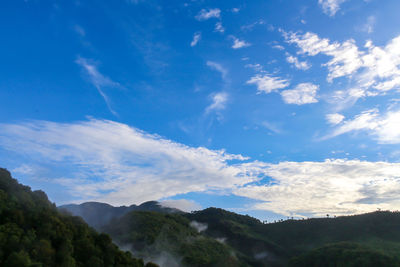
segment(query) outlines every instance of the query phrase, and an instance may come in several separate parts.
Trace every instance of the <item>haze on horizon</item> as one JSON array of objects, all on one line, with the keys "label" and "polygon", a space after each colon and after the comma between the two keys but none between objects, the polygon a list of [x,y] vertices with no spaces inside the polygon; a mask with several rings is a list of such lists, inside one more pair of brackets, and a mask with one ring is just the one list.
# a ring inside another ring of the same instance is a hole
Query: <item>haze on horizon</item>
[{"label": "haze on horizon", "polygon": [[133,0],[105,1],[17,0],[0,3],[2,41],[0,45],[0,151],[1,167],[7,168],[22,183],[45,191],[57,205],[96,200],[114,205],[128,205],[157,200],[188,211],[214,206],[264,219],[355,214],[378,210],[400,210],[400,172],[400,34],[398,16],[400,2],[395,0],[315,0],[302,3],[293,0],[271,1],[190,1]]}]

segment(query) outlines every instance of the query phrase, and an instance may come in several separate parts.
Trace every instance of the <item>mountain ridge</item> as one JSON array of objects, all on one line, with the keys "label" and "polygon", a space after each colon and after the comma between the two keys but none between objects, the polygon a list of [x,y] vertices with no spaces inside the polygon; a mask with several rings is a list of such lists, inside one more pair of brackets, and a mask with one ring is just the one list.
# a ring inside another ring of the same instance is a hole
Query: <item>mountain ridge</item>
[{"label": "mountain ridge", "polygon": [[[162,220],[162,216],[167,215],[185,218],[187,220],[176,218],[186,230],[187,226],[196,227],[192,222],[204,225],[201,236],[222,242],[235,253],[237,260],[250,266],[283,266],[288,264],[309,262],[310,257],[315,259],[314,254],[321,256],[321,251],[336,251],[338,260],[342,259],[339,253],[362,254],[364,259],[373,255],[382,258],[382,262],[400,262],[400,256],[397,252],[400,248],[400,212],[378,211],[359,215],[341,216],[334,218],[315,218],[296,220],[290,219],[273,223],[264,223],[253,217],[238,214],[218,208],[211,207],[206,209],[189,213],[162,213],[156,212],[146,215],[150,211],[143,211],[139,215],[138,211],[131,211],[119,217],[112,219],[109,224],[99,229],[111,235],[117,241],[122,241],[123,245],[134,245],[137,240],[124,237],[124,233],[115,230],[123,225],[130,235],[141,235],[146,239],[142,232],[142,226],[138,227],[136,221],[141,220],[144,226],[147,217],[149,225],[153,221]],[[341,245],[343,241],[352,245]],[[171,230],[172,235],[179,235]],[[151,233],[146,237],[154,235]]]},{"label": "mountain ridge", "polygon": [[154,211],[162,213],[182,213],[183,211],[174,208],[166,207],[162,206],[160,202],[154,201],[149,201],[142,203],[138,205],[133,204],[129,206],[119,206],[115,207],[107,203],[91,201],[78,204],[69,204],[58,206],[58,209],[63,212],[68,212],[75,216],[79,216],[83,218],[86,222],[97,230],[99,230],[108,223],[114,218],[120,217],[131,211]]}]

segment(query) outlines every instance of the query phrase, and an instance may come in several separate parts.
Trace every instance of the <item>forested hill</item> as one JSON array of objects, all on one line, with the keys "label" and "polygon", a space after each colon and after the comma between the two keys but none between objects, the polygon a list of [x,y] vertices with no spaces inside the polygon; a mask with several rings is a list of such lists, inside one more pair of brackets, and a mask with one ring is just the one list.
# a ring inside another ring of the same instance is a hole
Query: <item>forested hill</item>
[{"label": "forested hill", "polygon": [[[317,218],[301,220],[288,220],[275,223],[263,223],[257,219],[216,208],[209,208],[204,210],[188,213],[168,213],[131,211],[122,216],[116,217],[107,225],[101,228],[120,244],[135,251],[139,256],[152,258],[165,252],[174,259],[179,259],[180,265],[193,266],[216,266],[222,261],[231,260],[231,265],[246,266],[283,266],[287,265],[296,266],[327,266],[332,263],[332,266],[400,266],[400,216],[399,212],[379,211],[360,215],[331,218]],[[225,257],[228,255],[235,255],[235,257]],[[196,227],[201,233],[195,231]]]},{"label": "forested hill", "polygon": [[80,204],[73,204],[63,205],[58,207],[60,211],[65,211],[69,212],[74,215],[82,217],[88,224],[98,230],[99,230],[111,221],[111,219],[120,217],[131,211],[153,211],[161,213],[183,213],[180,210],[172,208],[162,206],[159,202],[155,201],[148,201],[139,205],[135,205],[115,207],[105,203],[97,202],[87,202]]},{"label": "forested hill", "polygon": [[50,202],[43,191],[32,191],[29,187],[21,185],[13,178],[7,170],[0,168],[0,266],[16,267],[33,266],[55,266],[59,267],[88,266],[94,267],[101,266],[128,266],[137,267],[144,266],[143,261],[132,257],[130,252],[122,252],[117,246],[113,244],[109,236],[105,234],[99,234],[91,228],[80,218],[59,213],[55,205]]},{"label": "forested hill", "polygon": [[288,220],[280,222],[264,224],[256,219],[215,208],[209,208],[186,215],[189,219],[207,223],[208,227],[204,234],[216,238],[226,238],[227,244],[244,254],[258,259],[262,266],[291,264],[292,266],[400,266],[400,212],[380,211],[359,215],[330,218],[316,218],[301,220]]},{"label": "forested hill", "polygon": [[[301,220],[290,220],[265,224],[254,218],[215,208],[211,208],[191,213],[177,212],[172,209],[167,211],[156,202],[150,202],[136,207],[153,211],[128,210],[124,207],[123,212],[114,212],[114,207],[104,204],[89,204],[92,214],[99,214],[105,208],[109,214],[118,214],[108,218],[109,222],[99,228],[107,233],[120,245],[148,261],[156,261],[162,266],[288,266],[400,266],[400,216],[399,212],[380,211],[361,215],[332,218],[320,218]],[[49,202],[45,193],[41,191],[32,191],[29,187],[19,184],[6,169],[0,169],[0,266],[144,266],[143,260],[133,258],[131,253],[120,251],[107,234],[99,234],[80,218],[59,212],[55,205]]]}]

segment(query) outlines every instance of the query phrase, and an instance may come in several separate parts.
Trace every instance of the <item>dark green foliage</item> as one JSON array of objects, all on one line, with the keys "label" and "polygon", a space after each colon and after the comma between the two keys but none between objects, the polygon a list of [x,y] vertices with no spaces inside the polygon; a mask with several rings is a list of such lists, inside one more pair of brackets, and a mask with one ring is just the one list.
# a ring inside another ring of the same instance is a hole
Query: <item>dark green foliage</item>
[{"label": "dark green foliage", "polygon": [[380,250],[391,256],[400,258],[399,249],[400,251],[400,214],[397,212],[380,211],[354,216],[346,216],[334,218],[318,218],[306,220],[290,220],[278,223],[264,225],[264,235],[274,242],[279,244],[287,249],[289,255],[296,256],[313,249],[321,247],[327,244],[347,241],[348,242],[358,243],[373,250]]},{"label": "dark green foliage", "polygon": [[86,202],[78,205],[74,204],[64,205],[59,207],[59,211],[68,212],[75,216],[79,216],[83,218],[88,224],[98,230],[109,223],[112,219],[121,217],[127,213],[133,211],[153,211],[163,213],[182,213],[182,211],[173,208],[163,207],[159,202],[153,201],[149,201],[137,206],[137,205],[114,207],[110,205],[105,203],[95,202]]},{"label": "dark green foliage", "polygon": [[[382,260],[387,259],[391,262],[397,262],[400,267],[400,212],[375,212],[361,215],[332,218],[326,218],[303,220],[289,220],[276,223],[264,224],[253,218],[214,208],[211,208],[186,215],[189,219],[207,223],[209,228],[203,234],[214,237],[225,236],[227,244],[246,256],[246,260],[250,265],[265,266],[283,266],[290,258],[299,256],[312,250],[334,243],[347,241],[363,245],[362,249],[358,247],[354,249],[342,250],[354,258],[356,253],[361,253],[358,260],[367,260],[372,254]],[[324,250],[316,250],[320,252],[331,251],[329,246]],[[342,265],[346,266],[364,266],[362,265]],[[332,251],[337,248],[333,246]],[[253,261],[249,261],[252,256]],[[339,264],[334,266],[343,266]],[[341,254],[338,254],[339,259]]]},{"label": "dark green foliage", "polygon": [[31,191],[29,187],[21,185],[4,169],[0,169],[0,266],[58,266],[62,267],[85,266],[144,266],[143,261],[132,258],[130,253],[120,251],[117,246],[112,243],[110,237],[104,234],[98,234],[78,217],[60,214],[54,205],[48,201],[46,194],[41,191]]},{"label": "dark green foliage", "polygon": [[341,243],[337,243],[328,245],[321,248],[310,251],[301,256],[293,258],[289,262],[289,266],[298,267],[334,267],[338,266],[343,267],[355,267],[359,266],[368,267],[373,267],[380,266],[391,267],[400,266],[400,262],[389,256],[383,253],[360,245],[355,243],[350,243],[345,242]]},{"label": "dark green foliage", "polygon": [[[288,263],[292,266],[400,266],[400,212],[379,211],[360,215],[331,218],[317,218],[305,220],[288,220],[275,223],[265,224],[254,218],[215,208],[209,208],[204,210],[192,213],[167,214],[162,212],[131,212],[122,217],[118,217],[103,229],[107,232],[121,244],[130,248],[138,255],[148,258],[155,258],[164,252],[182,264],[189,266],[235,266],[240,265],[261,266],[284,266]],[[189,226],[190,221],[205,223],[209,226],[206,231],[199,233]],[[223,244],[215,241],[221,239],[225,240]],[[19,235],[17,230],[14,235]]]},{"label": "dark green foliage", "polygon": [[287,256],[285,249],[268,239],[265,234],[264,227],[265,225],[258,220],[249,216],[244,216],[231,212],[216,208],[209,208],[204,210],[184,215],[189,218],[189,219],[207,223],[209,228],[203,234],[216,238],[220,238],[222,237],[226,239],[226,243],[236,250],[236,253],[248,264],[254,266],[273,266],[283,264]]},{"label": "dark green foliage", "polygon": [[149,258],[157,263],[157,259],[162,257],[171,263],[164,266],[171,266],[178,264],[185,266],[246,266],[246,264],[237,258],[231,248],[219,242],[212,238],[201,235],[194,228],[190,226],[190,220],[179,214],[169,214],[153,212],[133,211],[120,218],[114,220],[102,230],[111,235],[116,242],[123,246],[128,246],[141,257]]}]

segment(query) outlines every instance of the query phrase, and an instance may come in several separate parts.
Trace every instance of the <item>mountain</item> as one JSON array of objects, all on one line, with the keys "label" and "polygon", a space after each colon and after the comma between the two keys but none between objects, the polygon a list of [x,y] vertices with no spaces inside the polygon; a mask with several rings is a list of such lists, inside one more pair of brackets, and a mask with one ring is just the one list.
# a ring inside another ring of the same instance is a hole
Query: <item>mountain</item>
[{"label": "mountain", "polygon": [[[276,265],[281,266],[289,263],[293,266],[328,266],[324,262],[334,263],[335,258],[339,263],[333,266],[400,266],[400,212],[380,211],[359,215],[330,218],[316,218],[304,220],[288,220],[275,223],[264,224],[253,218],[214,208],[204,210],[185,215],[190,219],[209,224],[204,234],[211,237],[225,237],[227,243],[237,251],[257,259],[264,266]],[[354,260],[354,265],[339,265],[350,258]],[[390,265],[376,265],[372,259],[383,261]],[[366,261],[361,265],[356,263]]]},{"label": "mountain", "polygon": [[375,250],[370,248],[356,243],[346,242],[338,242],[340,243],[329,244],[317,249],[314,249],[300,256],[292,258],[289,262],[288,267],[329,266],[353,266],[372,267],[376,266],[393,267],[399,266],[399,261],[394,258],[387,255],[383,251]]},{"label": "mountain", "polygon": [[[57,209],[42,191],[32,191],[29,187],[19,184],[6,169],[0,169],[0,266],[144,266],[143,260],[135,259],[131,254],[167,267],[182,266],[309,266],[400,266],[400,212],[380,211],[358,215],[333,218],[320,218],[280,221],[276,223],[263,223],[257,219],[216,208],[210,208],[190,213],[185,213],[174,209],[162,207],[158,202],[146,202],[139,206],[115,207],[103,203],[91,202],[78,205],[67,205]],[[99,234],[80,218],[66,213],[82,215],[84,219],[104,233]],[[112,242],[110,235],[120,247],[129,252],[122,252]],[[148,267],[157,265],[148,262]]]},{"label": "mountain", "polygon": [[162,266],[174,267],[177,266],[215,266],[222,267],[251,266],[246,262],[244,255],[239,254],[222,240],[218,240],[199,233],[207,226],[190,220],[181,214],[173,213],[164,213],[144,211],[133,211],[119,218],[114,219],[101,230],[111,235],[120,246],[130,250],[137,256],[154,262]]},{"label": "mountain", "polygon": [[[263,223],[257,219],[216,208],[209,208],[204,210],[188,213],[177,213],[138,211],[130,211],[121,216],[115,217],[100,229],[107,233],[120,245],[130,250],[138,256],[154,260],[164,266],[172,266],[170,262],[164,265],[160,258],[165,260],[172,259],[185,266],[224,266],[219,262],[230,262],[231,266],[284,266],[326,266],[326,262],[335,263],[339,267],[344,262],[349,262],[348,266],[400,266],[400,212],[380,211],[359,215],[330,218],[318,218],[299,220],[288,220],[275,223]],[[226,257],[228,251],[233,257]],[[375,265],[378,263],[385,263],[385,265]],[[212,253],[219,250],[218,255]]]},{"label": "mountain", "polygon": [[290,256],[288,255],[285,247],[274,241],[268,238],[266,229],[264,224],[257,219],[247,216],[241,215],[221,209],[215,208],[209,208],[204,210],[191,213],[185,215],[188,219],[203,223],[207,225],[207,229],[202,233],[205,235],[217,239],[222,239],[238,253],[245,255],[248,263],[254,266],[283,266]]},{"label": "mountain", "polygon": [[[32,191],[29,187],[19,184],[6,169],[0,168],[0,266],[16,266],[20,267],[27,266],[59,266],[63,267],[84,266],[121,266],[144,267],[143,261],[132,257],[130,252],[123,252],[113,243],[108,235],[98,233],[87,225],[81,218],[62,214],[57,209],[48,199],[45,193],[41,191]],[[145,266],[156,266],[150,263]]]},{"label": "mountain", "polygon": [[183,213],[180,210],[172,208],[162,206],[159,202],[155,201],[147,201],[138,206],[136,205],[115,207],[105,203],[97,202],[87,202],[80,204],[73,204],[63,205],[58,207],[60,211],[64,212],[68,212],[75,216],[79,216],[83,218],[89,225],[93,227],[97,230],[99,230],[111,221],[111,219],[120,217],[131,211],[153,211],[163,213]]}]

